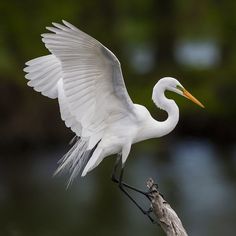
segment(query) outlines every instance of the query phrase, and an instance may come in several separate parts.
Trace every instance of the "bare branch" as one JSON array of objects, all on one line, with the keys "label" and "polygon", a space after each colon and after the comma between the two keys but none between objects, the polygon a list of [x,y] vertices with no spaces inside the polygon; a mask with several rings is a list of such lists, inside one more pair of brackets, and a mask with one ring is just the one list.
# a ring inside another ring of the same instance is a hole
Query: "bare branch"
[{"label": "bare branch", "polygon": [[161,227],[166,234],[168,236],[188,236],[183,226],[181,221],[176,213],[171,207],[169,204],[163,197],[158,190],[158,186],[154,183],[153,179],[150,178],[147,182],[147,186],[150,191],[151,203],[151,207],[153,210],[153,212],[157,218]]}]

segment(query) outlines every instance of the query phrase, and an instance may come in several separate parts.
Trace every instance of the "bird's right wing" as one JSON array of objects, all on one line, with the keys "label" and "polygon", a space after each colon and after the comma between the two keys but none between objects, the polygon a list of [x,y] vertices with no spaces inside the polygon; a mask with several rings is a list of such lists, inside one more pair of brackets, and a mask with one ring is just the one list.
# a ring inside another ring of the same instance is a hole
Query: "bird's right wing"
[{"label": "bird's right wing", "polygon": [[127,92],[124,82],[119,61],[113,53],[96,40],[78,29],[74,26],[67,22],[63,21],[64,25],[53,23],[54,27],[47,27],[52,33],[43,34],[43,41],[50,52],[60,61],[64,91],[70,113],[81,124],[82,136],[92,138],[94,144],[100,140],[106,127],[122,117],[126,116],[133,115],[134,106]]}]

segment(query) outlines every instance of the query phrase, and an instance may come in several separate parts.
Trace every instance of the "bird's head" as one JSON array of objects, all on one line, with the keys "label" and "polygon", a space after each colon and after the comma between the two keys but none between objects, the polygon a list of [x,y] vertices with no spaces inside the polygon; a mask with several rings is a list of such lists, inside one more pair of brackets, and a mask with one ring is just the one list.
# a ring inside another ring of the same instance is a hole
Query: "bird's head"
[{"label": "bird's head", "polygon": [[158,81],[158,84],[162,84],[163,87],[165,87],[165,89],[176,93],[185,97],[201,107],[204,108],[204,105],[199,101],[184,88],[179,81],[174,78],[170,77],[165,77]]}]

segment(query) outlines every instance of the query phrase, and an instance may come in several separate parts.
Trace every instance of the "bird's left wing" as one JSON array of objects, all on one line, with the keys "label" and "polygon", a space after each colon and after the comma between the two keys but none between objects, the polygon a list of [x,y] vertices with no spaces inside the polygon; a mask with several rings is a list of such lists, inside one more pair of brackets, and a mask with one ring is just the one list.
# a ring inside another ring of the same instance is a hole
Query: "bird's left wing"
[{"label": "bird's left wing", "polygon": [[42,39],[49,51],[57,57],[61,64],[64,91],[69,105],[70,112],[82,126],[82,136],[87,137],[96,136],[95,140],[98,141],[107,125],[115,119],[120,119],[123,115],[133,115],[134,106],[128,94],[125,86],[119,61],[112,52],[95,39],[81,31],[74,26],[64,20],[63,24],[53,23],[54,27],[47,27],[47,29],[53,33],[48,33],[42,34]]}]

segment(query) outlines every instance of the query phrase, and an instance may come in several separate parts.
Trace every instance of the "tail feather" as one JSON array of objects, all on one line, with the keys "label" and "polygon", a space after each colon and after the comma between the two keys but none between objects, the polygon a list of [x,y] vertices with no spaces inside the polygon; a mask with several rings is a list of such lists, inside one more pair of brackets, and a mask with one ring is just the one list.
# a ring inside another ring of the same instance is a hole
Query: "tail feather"
[{"label": "tail feather", "polygon": [[62,172],[67,171],[70,173],[70,177],[68,182],[67,187],[72,183],[76,176],[81,175],[81,174],[91,157],[93,153],[97,147],[98,143],[91,150],[87,150],[88,146],[88,140],[82,139],[78,137],[74,138],[73,138],[72,142],[74,142],[74,143],[70,150],[63,156],[61,160],[59,160],[59,166],[55,172],[54,175],[56,175]]},{"label": "tail feather", "polygon": [[96,167],[102,160],[100,156],[102,152],[102,148],[97,148],[94,152],[92,156],[88,161],[84,169],[83,170],[82,174],[81,176],[83,177],[90,171]]},{"label": "tail feather", "polygon": [[82,141],[83,140],[78,139],[73,145],[69,151],[60,159],[58,163],[60,164],[55,173],[55,175],[59,173],[59,172],[66,171],[71,171],[71,170],[73,167],[74,163],[77,159],[81,157],[81,156],[86,150],[86,142]]}]

